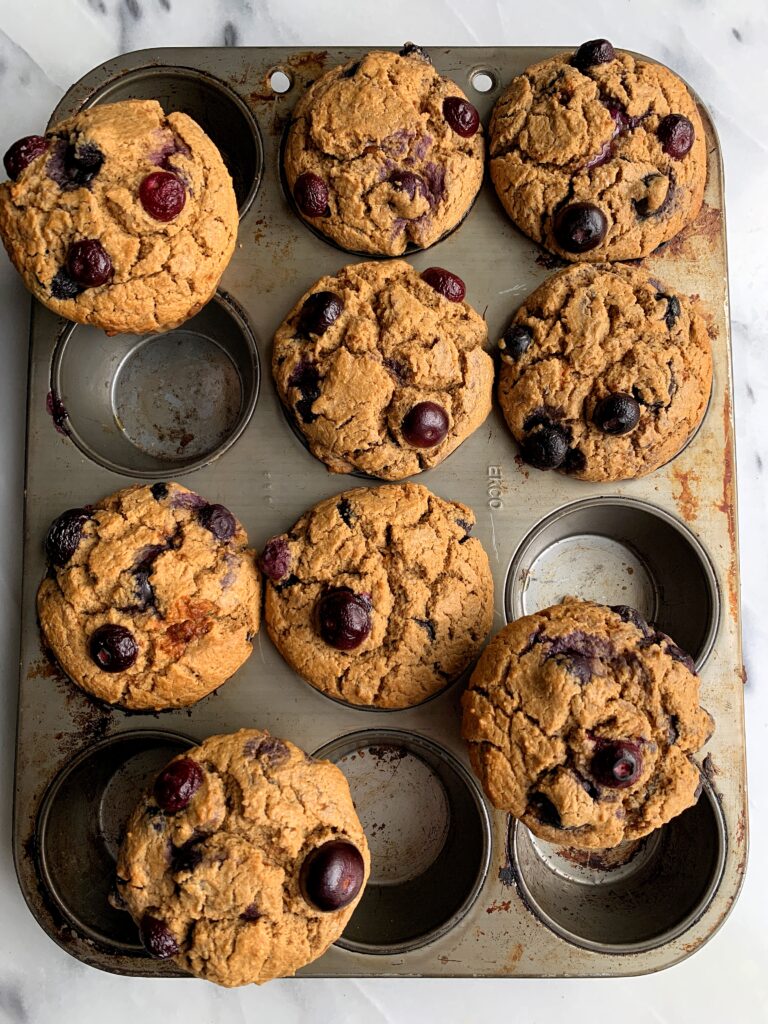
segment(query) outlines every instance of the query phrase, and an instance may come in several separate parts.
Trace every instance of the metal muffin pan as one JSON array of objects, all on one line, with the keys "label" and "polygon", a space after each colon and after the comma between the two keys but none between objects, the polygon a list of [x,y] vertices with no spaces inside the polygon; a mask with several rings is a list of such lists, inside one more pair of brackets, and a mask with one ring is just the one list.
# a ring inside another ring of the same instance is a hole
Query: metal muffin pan
[{"label": "metal muffin pan", "polygon": [[[413,479],[474,509],[495,578],[494,633],[510,618],[570,594],[637,605],[693,654],[702,673],[702,702],[716,719],[716,732],[700,755],[706,779],[698,805],[646,840],[627,849],[587,856],[544,844],[486,802],[472,776],[459,730],[460,681],[423,705],[378,717],[325,698],[288,669],[261,628],[252,657],[228,684],[192,708],[141,717],[95,703],[59,674],[41,648],[34,596],[45,567],[41,542],[51,520],[65,508],[88,503],[138,479],[182,478],[185,485],[233,508],[257,549],[324,497],[371,481],[328,473],[296,437],[279,403],[269,372],[272,333],[305,289],[355,258],[317,237],[294,215],[281,184],[278,153],[295,99],[324,69],[366,53],[369,48],[313,51],[294,49],[162,49],[124,55],[94,70],[72,88],[52,116],[54,122],[92,103],[150,96],[196,117],[218,144],[235,178],[242,219],[237,249],[215,300],[190,322],[159,337],[106,337],[33,306],[29,385],[22,647],[16,770],[14,851],[21,887],[35,917],[54,940],[82,961],[114,973],[173,977],[175,967],[144,955],[129,917],[108,904],[116,845],[133,797],[181,744],[245,726],[260,726],[334,760],[348,776],[374,853],[372,882],[342,939],[301,976],[585,976],[643,974],[671,965],[696,950],[719,928],[738,894],[746,863],[746,798],[733,430],[722,172],[718,141],[704,109],[710,165],[704,206],[698,221],[644,262],[656,277],[687,294],[699,294],[709,310],[715,370],[710,408],[696,437],[672,462],[645,479],[598,486],[523,466],[498,409],[444,464]],[[518,304],[551,272],[552,261],[511,225],[487,182],[462,226],[431,249],[407,256],[418,269],[439,264],[460,274],[473,307],[486,314],[492,346]],[[557,52],[557,48],[431,49],[435,66],[461,85],[486,119],[503,86],[529,64]]]}]

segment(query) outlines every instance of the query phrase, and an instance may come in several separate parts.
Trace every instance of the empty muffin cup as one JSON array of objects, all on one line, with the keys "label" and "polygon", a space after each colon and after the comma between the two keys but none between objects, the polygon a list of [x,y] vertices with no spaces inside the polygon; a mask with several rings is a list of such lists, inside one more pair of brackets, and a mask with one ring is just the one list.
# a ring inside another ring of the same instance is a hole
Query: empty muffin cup
[{"label": "empty muffin cup", "polygon": [[399,730],[368,730],[342,736],[316,751],[314,756],[331,760],[345,774],[371,849],[371,875],[361,901],[337,946],[353,951],[372,954],[400,953],[419,948],[445,934],[461,920],[476,899],[488,871],[491,849],[490,819],[483,799],[468,771],[447,751],[422,736]]},{"label": "empty muffin cup", "polygon": [[727,847],[725,823],[717,798],[709,785],[705,782],[698,802],[645,839],[610,850],[589,852],[555,846],[535,838],[523,824],[511,818],[509,837],[509,857],[520,893],[531,911],[559,936],[578,946],[603,954],[644,953],[680,937],[705,911],[715,896],[722,877]]},{"label": "empty muffin cup", "polygon": [[720,602],[717,581],[710,559],[691,531],[671,514],[648,503],[625,497],[599,497],[583,500],[558,509],[537,524],[522,541],[512,559],[505,586],[505,610],[508,621],[556,604],[568,595],[609,605],[628,605],[669,636],[694,658],[698,670],[702,667],[712,649],[719,625]]},{"label": "empty muffin cup", "polygon": [[231,176],[241,219],[252,203],[262,178],[264,158],[262,141],[258,126],[248,106],[224,83],[204,72],[184,67],[159,66],[135,69],[106,84],[90,96],[84,105],[89,107],[101,103],[113,103],[129,99],[156,99],[166,113],[181,112],[193,118],[216,145]]},{"label": "empty muffin cup", "polygon": [[109,337],[94,327],[73,324],[64,331],[57,345],[52,364],[51,392],[60,415],[56,418],[74,442],[91,460],[116,472],[145,479],[161,479],[198,469],[228,449],[241,435],[253,413],[258,395],[260,374],[257,344],[243,312],[225,293],[220,293],[195,316],[180,327],[159,335],[120,335]]},{"label": "empty muffin cup", "polygon": [[195,741],[177,734],[152,730],[137,730],[112,737],[89,748],[74,759],[51,783],[44,796],[37,818],[36,844],[40,876],[50,896],[65,917],[80,935],[110,950],[145,956],[134,922],[129,915],[111,905],[110,899],[114,892],[116,860],[124,828],[140,796],[163,767],[176,755],[194,745]]}]

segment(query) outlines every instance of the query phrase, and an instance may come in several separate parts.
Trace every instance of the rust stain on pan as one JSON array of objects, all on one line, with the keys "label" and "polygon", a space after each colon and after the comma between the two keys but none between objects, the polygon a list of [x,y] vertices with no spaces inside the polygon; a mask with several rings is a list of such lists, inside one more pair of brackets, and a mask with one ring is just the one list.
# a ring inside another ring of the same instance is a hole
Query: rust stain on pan
[{"label": "rust stain on pan", "polygon": [[680,489],[674,491],[673,496],[683,517],[689,521],[695,519],[698,514],[699,500],[695,488],[699,481],[698,475],[692,470],[673,469],[671,474]]},{"label": "rust stain on pan", "polygon": [[514,972],[518,963],[522,957],[524,952],[524,949],[521,943],[515,943],[505,958],[504,968],[505,972],[512,973]]},{"label": "rust stain on pan", "polygon": [[511,900],[507,900],[499,902],[494,901],[490,906],[486,908],[486,913],[490,914],[501,911],[505,912],[509,911],[511,904]]}]

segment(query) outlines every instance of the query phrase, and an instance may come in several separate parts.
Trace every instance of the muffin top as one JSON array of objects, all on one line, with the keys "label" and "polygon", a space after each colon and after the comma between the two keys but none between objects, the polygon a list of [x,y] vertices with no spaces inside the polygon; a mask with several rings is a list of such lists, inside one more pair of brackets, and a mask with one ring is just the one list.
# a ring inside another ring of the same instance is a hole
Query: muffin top
[{"label": "muffin top", "polygon": [[176,483],[131,486],[87,507],[67,510],[52,523],[45,545],[50,569],[40,586],[37,600],[43,638],[66,673],[85,691],[102,700],[128,708],[150,710],[191,705],[227,680],[248,657],[260,622],[261,580],[244,528],[222,504],[212,504]]},{"label": "muffin top", "polygon": [[234,249],[239,220],[232,180],[215,145],[191,117],[178,112],[166,115],[156,100],[129,100],[89,108],[52,127],[44,136],[21,140],[5,155],[6,168],[14,180],[0,185],[0,232],[11,259],[32,293],[46,306],[66,319],[103,328],[107,333],[150,333],[174,327],[193,315],[210,299]]},{"label": "muffin top", "polygon": [[288,186],[300,215],[339,246],[352,251],[382,255],[401,255],[408,245],[426,248],[455,227],[468,211],[482,183],[484,154],[483,132],[477,112],[456,84],[438,74],[424,50],[409,45],[399,54],[379,50],[326,72],[310,87],[295,106],[286,140],[283,165]]},{"label": "muffin top", "polygon": [[178,966],[199,977],[226,986],[238,986],[290,975],[319,956],[340,936],[362,894],[370,864],[368,848],[344,775],[331,762],[314,760],[291,743],[256,729],[243,729],[233,734],[214,736],[175,759],[159,775],[152,790],[141,798],[128,824],[117,862],[117,894],[139,925],[141,938],[151,956],[173,959]]},{"label": "muffin top", "polygon": [[705,132],[696,104],[683,82],[665,67],[614,49],[607,40],[592,40],[573,52],[562,53],[530,67],[512,81],[495,106],[489,128],[491,177],[508,215],[525,234],[568,261],[626,260],[643,257],[695,219],[701,206],[707,170]]},{"label": "muffin top", "polygon": [[690,756],[706,742],[714,728],[710,715],[699,706],[699,681],[692,659],[664,634],[649,626],[636,611],[625,606],[611,608],[570,598],[560,604],[512,622],[493,638],[481,657],[463,697],[463,736],[468,741],[471,763],[493,805],[514,815],[541,839],[575,848],[606,848],[647,835],[696,802],[700,789],[700,771]]},{"label": "muffin top", "polygon": [[618,265],[581,265],[569,267],[546,280],[520,307],[500,341],[501,363],[498,392],[500,405],[525,461],[539,469],[556,469],[583,480],[609,481],[640,477],[656,469],[679,453],[701,422],[708,406],[712,380],[712,355],[707,326],[695,302],[660,283],[644,270]]},{"label": "muffin top", "polygon": [[482,348],[488,337],[485,321],[464,299],[464,284],[456,275],[437,267],[420,274],[403,260],[354,264],[318,281],[297,303],[275,333],[272,368],[280,397],[313,453],[336,472],[359,471],[385,479],[397,480],[437,465],[483,422],[492,406],[493,360]]}]

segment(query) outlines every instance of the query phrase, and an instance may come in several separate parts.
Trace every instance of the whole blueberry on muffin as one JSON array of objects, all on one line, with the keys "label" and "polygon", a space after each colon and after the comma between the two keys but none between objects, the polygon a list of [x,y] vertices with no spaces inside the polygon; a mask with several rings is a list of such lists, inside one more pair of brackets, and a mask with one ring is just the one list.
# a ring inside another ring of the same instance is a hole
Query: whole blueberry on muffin
[{"label": "whole blueberry on muffin", "polygon": [[599,39],[531,66],[513,80],[497,102],[490,123],[490,171],[496,190],[509,216],[523,232],[559,256],[572,261],[624,260],[643,257],[695,219],[702,204],[707,164],[705,130],[695,102],[684,83],[667,68],[615,49],[608,40]]},{"label": "whole blueberry on muffin", "polygon": [[432,267],[420,274],[403,260],[349,265],[336,274],[322,278],[302,297],[277,330],[273,350],[273,372],[281,400],[312,451],[335,472],[359,471],[385,479],[400,479],[439,464],[484,421],[491,408],[494,363],[483,347],[488,335],[484,319],[463,300],[465,289],[460,277],[444,268]]},{"label": "whole blueberry on muffin", "polygon": [[471,763],[494,807],[510,812],[543,840],[578,848],[606,848],[647,835],[697,802],[702,778],[692,755],[707,741],[714,727],[710,716],[699,704],[699,679],[692,659],[665,634],[652,627],[633,609],[623,606],[611,608],[570,598],[560,604],[512,622],[493,638],[478,662],[463,698],[463,735],[468,743]]},{"label": "whole blueberry on muffin", "polygon": [[193,119],[179,111],[166,115],[156,100],[128,100],[87,109],[54,126],[43,136],[30,136],[15,143],[4,156],[9,181],[0,186],[0,234],[10,257],[30,291],[46,306],[66,319],[103,328],[108,333],[150,333],[172,328],[191,317],[211,298],[234,249],[239,217],[231,178],[215,145]]},{"label": "whole blueberry on muffin", "polygon": [[582,480],[609,481],[640,477],[655,470],[679,453],[701,423],[708,405],[712,381],[712,358],[708,329],[697,303],[669,288],[643,270],[620,265],[580,265],[567,268],[547,279],[519,308],[500,341],[499,404],[525,461],[539,470],[555,469]]},{"label": "whole blueberry on muffin", "polygon": [[153,958],[172,959],[177,966],[205,980],[231,987],[292,975],[301,967],[321,956],[343,931],[363,893],[370,866],[368,846],[343,773],[330,762],[314,760],[291,743],[256,729],[243,729],[233,734],[214,736],[176,758],[159,774],[151,791],[142,796],[128,824],[117,862],[117,892],[138,926],[144,946]]},{"label": "whole blueberry on muffin", "polygon": [[418,484],[401,484],[351,490],[317,503],[286,533],[268,540],[259,562],[266,578],[265,619],[270,638],[290,666],[320,692],[349,704],[390,709],[410,707],[424,701],[458,678],[476,658],[491,627],[493,612],[493,580],[487,556],[479,540],[470,535],[476,518],[469,507],[440,498]]},{"label": "whole blueberry on muffin", "polygon": [[191,705],[225,682],[248,658],[260,622],[261,578],[244,529],[224,505],[211,503],[176,483],[130,486],[91,506],[64,511],[50,526],[45,545],[50,570],[39,587],[37,603],[43,638],[66,673],[84,690],[99,699],[131,709],[153,710]]},{"label": "whole blueberry on muffin", "polygon": [[283,163],[287,186],[300,216],[338,245],[349,250],[380,255],[401,255],[408,246],[427,248],[452,229],[465,217],[482,183],[484,155],[483,133],[477,111],[455,83],[437,73],[423,49],[408,45],[400,54],[378,50],[326,72],[312,85],[295,106],[287,135]]}]

